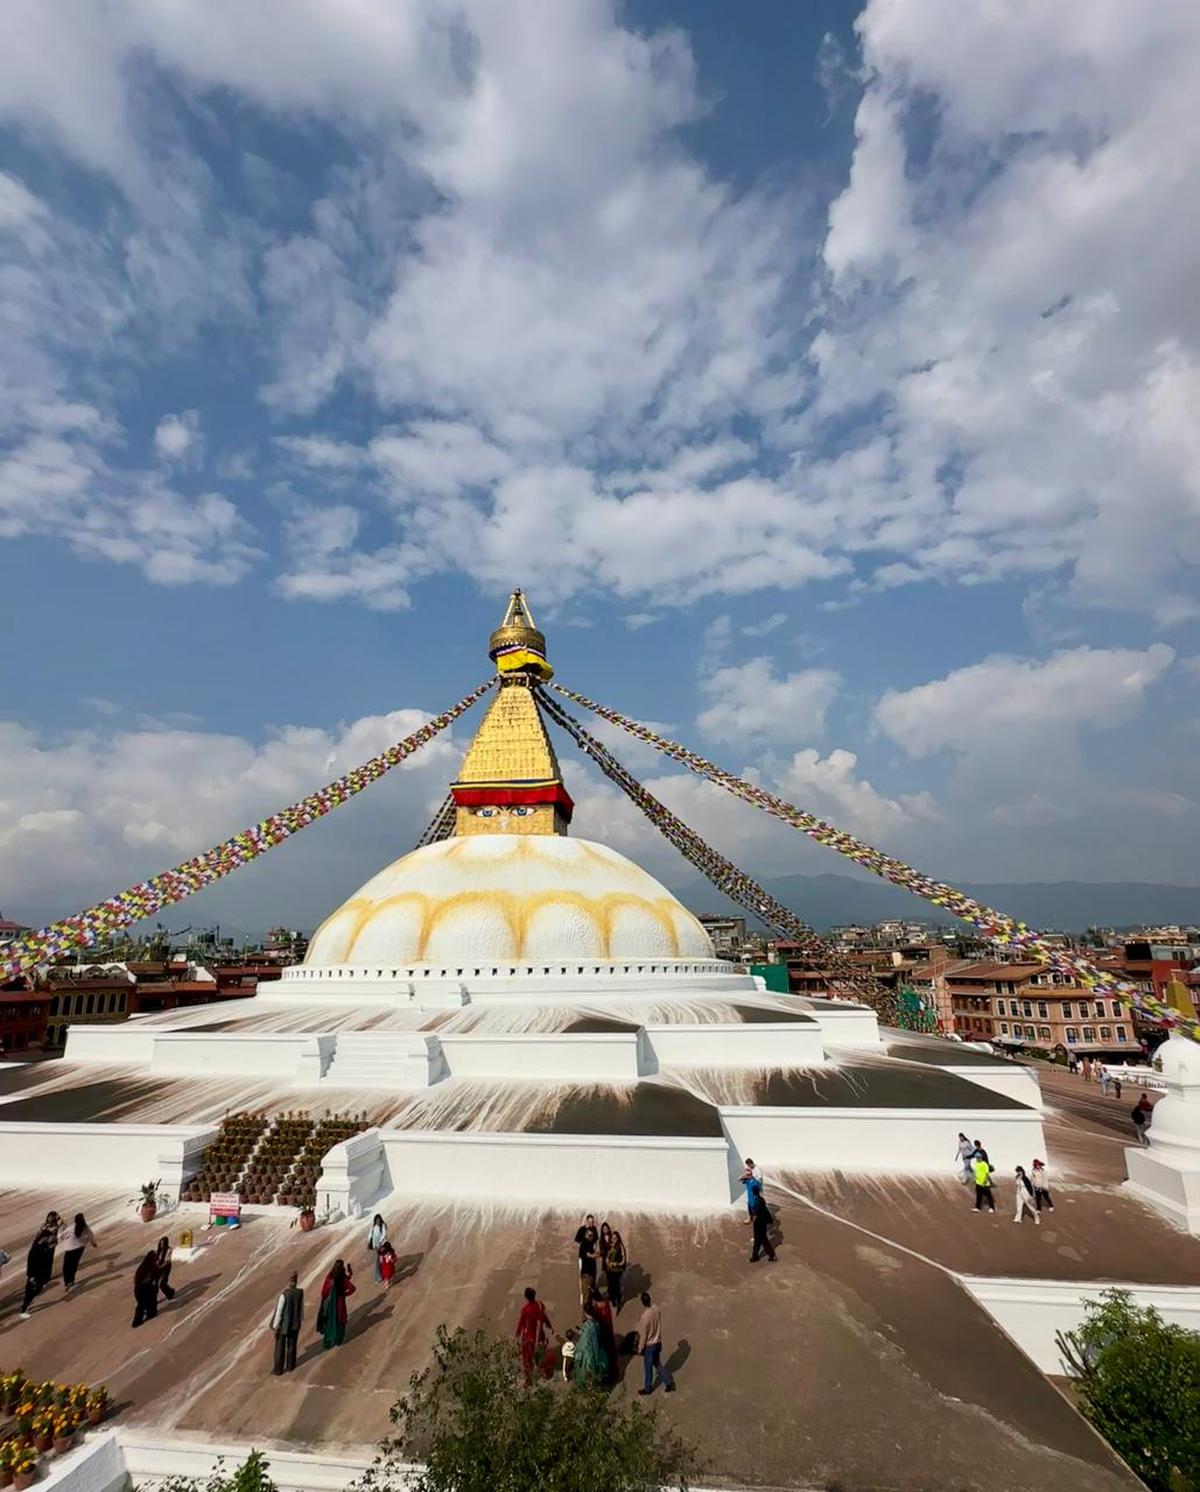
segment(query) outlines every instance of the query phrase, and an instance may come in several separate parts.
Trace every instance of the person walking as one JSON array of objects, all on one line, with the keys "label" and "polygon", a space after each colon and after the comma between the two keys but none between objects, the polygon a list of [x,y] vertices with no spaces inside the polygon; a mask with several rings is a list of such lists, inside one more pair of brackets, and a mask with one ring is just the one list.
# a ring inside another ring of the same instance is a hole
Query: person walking
[{"label": "person walking", "polygon": [[397,1265],[397,1256],[394,1248],[389,1239],[384,1241],[378,1252],[379,1269],[384,1289],[390,1290]]},{"label": "person walking", "polygon": [[610,1223],[606,1220],[600,1224],[597,1247],[599,1271],[602,1273],[606,1272],[608,1254],[611,1247],[612,1235]]},{"label": "person walking", "polygon": [[1099,1081],[1102,1096],[1107,1097],[1111,1081],[1109,1073],[1106,1067],[1101,1064],[1099,1068]]},{"label": "person walking", "polygon": [[526,1382],[532,1381],[535,1364],[544,1351],[548,1335],[554,1330],[544,1306],[538,1299],[534,1287],[526,1287],[524,1291],[525,1302],[518,1317],[515,1335],[519,1343],[523,1370]]},{"label": "person walking", "polygon": [[344,1343],[348,1319],[347,1298],[357,1290],[353,1283],[351,1268],[338,1258],[328,1273],[322,1285],[320,1306],[317,1313],[316,1329],[322,1337],[326,1350]]},{"label": "person walking", "polygon": [[65,1292],[69,1295],[74,1287],[82,1255],[86,1246],[96,1247],[96,1240],[82,1213],[77,1213],[71,1227],[63,1229],[59,1236],[59,1241],[62,1246],[63,1263],[62,1278]]},{"label": "person walking", "polygon": [[755,1183],[759,1183],[757,1190],[761,1190],[762,1177],[759,1169],[752,1158],[746,1157],[739,1180],[744,1189],[747,1212],[746,1224],[752,1224],[753,1220],[755,1193]]},{"label": "person walking", "polygon": [[382,1282],[382,1274],[380,1266],[379,1251],[388,1239],[387,1225],[381,1215],[377,1213],[374,1217],[367,1235],[367,1246],[373,1257],[374,1278],[377,1284]]},{"label": "person walking", "polygon": [[1035,1201],[1033,1185],[1023,1166],[1016,1166],[1015,1209],[1013,1220],[1015,1224],[1021,1223],[1026,1212],[1034,1219],[1036,1225],[1040,1225],[1040,1216],[1034,1205]]},{"label": "person walking", "polygon": [[154,1251],[149,1251],[144,1256],[135,1273],[133,1290],[135,1302],[135,1311],[131,1327],[136,1328],[156,1317],[158,1306],[158,1284],[159,1278],[157,1256]]},{"label": "person walking", "polygon": [[20,1319],[29,1319],[31,1303],[45,1288],[52,1277],[55,1251],[60,1231],[60,1220],[57,1212],[51,1212],[32,1240],[27,1256],[26,1281]]},{"label": "person walking", "polygon": [[656,1378],[661,1379],[667,1393],[675,1392],[675,1384],[668,1367],[662,1360],[662,1324],[660,1308],[654,1304],[649,1292],[643,1292],[640,1297],[643,1310],[637,1329],[637,1350],[643,1356],[644,1376],[644,1387],[638,1391],[639,1396],[649,1396],[656,1386]]},{"label": "person walking", "polygon": [[1131,1112],[1131,1118],[1138,1143],[1143,1146],[1149,1146],[1148,1131],[1151,1123],[1152,1105],[1147,1095],[1144,1091]]},{"label": "person walking", "polygon": [[974,1142],[960,1131],[958,1137],[956,1152],[956,1158],[961,1174],[960,1178],[963,1184],[969,1185],[973,1179],[972,1168],[972,1161],[976,1147]]},{"label": "person walking", "polygon": [[1048,1169],[1045,1162],[1040,1159],[1034,1159],[1032,1166],[1032,1181],[1035,1206],[1039,1214],[1044,1206],[1053,1213],[1054,1206],[1048,1186]]},{"label": "person walking", "polygon": [[980,1213],[985,1205],[994,1215],[995,1207],[993,1192],[993,1170],[989,1162],[983,1154],[977,1154],[973,1162],[973,1176],[975,1187],[975,1210]]},{"label": "person walking", "polygon": [[270,1322],[274,1337],[274,1351],[273,1374],[277,1376],[295,1370],[298,1336],[302,1326],[304,1301],[304,1292],[298,1285],[298,1275],[293,1272],[290,1276],[288,1285],[280,1293]]},{"label": "person walking", "polygon": [[580,1300],[581,1305],[585,1304],[589,1294],[594,1288],[597,1276],[599,1234],[596,1227],[594,1215],[588,1214],[575,1234],[574,1241],[577,1247],[579,1268]]},{"label": "person walking", "polygon": [[756,1192],[755,1208],[752,1218],[752,1250],[749,1262],[757,1262],[764,1251],[769,1262],[776,1262],[776,1253],[769,1235],[774,1219],[761,1188],[761,1181]]},{"label": "person walking", "polygon": [[989,1161],[989,1156],[981,1141],[977,1139],[974,1143],[974,1149],[972,1155],[972,1162],[982,1158],[985,1161]]},{"label": "person walking", "polygon": [[1067,1064],[1068,1072],[1072,1075],[1076,1075],[1078,1071],[1078,1057],[1073,1053],[1068,1053]]},{"label": "person walking", "polygon": [[157,1287],[162,1296],[169,1301],[175,1297],[176,1292],[170,1283],[172,1267],[172,1250],[169,1237],[164,1235],[159,1241],[155,1253],[157,1276]]},{"label": "person walking", "polygon": [[623,1276],[628,1263],[627,1251],[620,1232],[614,1229],[608,1254],[605,1263],[605,1280],[608,1299],[614,1312],[619,1314],[623,1304]]},{"label": "person walking", "polygon": [[1117,1100],[1120,1100],[1122,1095],[1122,1080],[1118,1073],[1114,1072],[1112,1080],[1113,1084],[1114,1095]]}]

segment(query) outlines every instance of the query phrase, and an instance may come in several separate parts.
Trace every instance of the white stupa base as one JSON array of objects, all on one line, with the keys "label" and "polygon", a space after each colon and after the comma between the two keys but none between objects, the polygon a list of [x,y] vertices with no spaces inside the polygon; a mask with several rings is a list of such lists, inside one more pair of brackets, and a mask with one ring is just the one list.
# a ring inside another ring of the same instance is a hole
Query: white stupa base
[{"label": "white stupa base", "polygon": [[1194,1236],[1200,1237],[1200,1167],[1157,1157],[1150,1148],[1130,1147],[1124,1151],[1128,1179],[1123,1188],[1152,1207],[1176,1226]]}]

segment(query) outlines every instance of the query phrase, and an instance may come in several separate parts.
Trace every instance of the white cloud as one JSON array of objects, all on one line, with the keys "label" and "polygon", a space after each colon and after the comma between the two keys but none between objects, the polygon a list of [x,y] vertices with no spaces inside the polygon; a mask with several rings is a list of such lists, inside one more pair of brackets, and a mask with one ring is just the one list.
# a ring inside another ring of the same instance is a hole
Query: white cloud
[{"label": "white cloud", "polygon": [[1136,717],[1142,709],[1147,690],[1165,674],[1175,657],[1172,649],[1161,643],[1144,650],[1077,648],[1060,652],[1044,662],[997,656],[952,672],[943,678],[905,691],[888,690],[874,709],[878,726],[911,756],[921,757],[944,748],[960,751],[986,750],[1002,754],[1033,741],[1048,742],[1064,730],[1072,733],[1082,726],[1113,727]]},{"label": "white cloud", "polygon": [[[301,725],[281,726],[263,741],[170,726],[124,730],[110,718],[103,727],[57,739],[41,739],[19,724],[0,722],[0,846],[9,888],[32,913],[63,915],[177,862],[310,792],[415,730],[429,715],[404,708],[382,716],[368,716],[331,730]],[[353,835],[334,826],[348,808],[271,854],[269,882],[257,879],[253,870],[240,871],[220,893],[205,893],[206,905],[223,907],[231,920],[253,929],[291,909],[288,920],[312,921],[326,913],[335,902],[416,837],[454,772],[461,747],[446,733],[369,791],[375,807],[355,816]],[[351,883],[339,888],[336,877],[344,871]]]},{"label": "white cloud", "polygon": [[873,842],[893,844],[898,831],[917,820],[937,818],[937,808],[932,796],[926,792],[893,798],[880,794],[870,782],[856,776],[858,759],[855,753],[844,749],[834,749],[823,759],[815,749],[810,748],[796,753],[777,779],[777,789],[783,797]]},{"label": "white cloud", "polygon": [[697,726],[710,739],[736,744],[751,740],[793,741],[823,734],[827,711],[840,689],[840,676],[828,669],[809,669],[785,675],[778,674],[772,661],[764,657],[755,657],[742,664],[722,667],[702,678],[701,691],[712,703],[697,717]]},{"label": "white cloud", "polygon": [[1146,16],[1113,0],[1065,10],[1025,0],[999,11],[942,0],[870,0],[858,22],[867,74],[849,183],[830,209],[824,255],[831,291],[812,355],[820,379],[814,417],[844,420],[870,408],[869,434],[857,452],[807,466],[813,492],[834,504],[844,493],[839,470],[851,458],[874,469],[841,515],[846,541],[865,556],[880,553],[879,583],[905,584],[920,576],[968,583],[1065,571],[1074,602],[1146,611],[1168,627],[1196,611],[1188,569],[1200,556],[1200,440],[1193,415],[1200,392],[1200,322],[1194,314],[1192,242],[1200,225],[1200,120],[1190,102],[1200,55],[1200,12],[1183,0],[1168,0]]},{"label": "white cloud", "polygon": [[79,556],[137,566],[149,581],[166,586],[200,582],[227,587],[243,577],[261,553],[251,544],[251,532],[232,503],[216,492],[188,498],[164,485],[154,473],[112,469],[95,445],[86,439],[32,430],[0,460],[0,539],[47,534],[62,538]]},{"label": "white cloud", "polygon": [[787,614],[782,612],[776,612],[757,623],[744,625],[741,629],[743,635],[756,638],[769,635],[785,624],[788,619]]},{"label": "white cloud", "polygon": [[195,459],[202,441],[200,430],[200,413],[195,409],[165,416],[156,427],[153,438],[155,450],[159,458],[167,463],[181,463]]}]

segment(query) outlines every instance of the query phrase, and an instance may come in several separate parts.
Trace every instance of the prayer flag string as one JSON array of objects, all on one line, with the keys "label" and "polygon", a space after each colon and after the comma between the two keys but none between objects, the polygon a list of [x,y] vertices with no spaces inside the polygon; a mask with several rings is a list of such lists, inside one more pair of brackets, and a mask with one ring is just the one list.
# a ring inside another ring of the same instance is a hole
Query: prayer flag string
[{"label": "prayer flag string", "polygon": [[895,996],[869,971],[860,969],[800,919],[798,915],[769,895],[764,888],[714,849],[645,788],[602,743],[588,733],[582,725],[539,687],[536,691],[538,702],[552,720],[568,733],[583,752],[635,803],[666,839],[716,887],[810,957],[817,968],[829,971],[832,991],[861,998],[886,1021],[895,1025],[900,1015]]},{"label": "prayer flag string", "polygon": [[406,759],[451,724],[495,685],[492,678],[410,735],[323,788],[202,853],[81,912],[31,934],[8,946],[0,959],[0,974],[11,979],[42,963],[56,959],[73,948],[87,946],[180,901],[242,867],[344,803]]},{"label": "prayer flag string", "polygon": [[1200,1023],[1110,971],[1101,970],[1073,950],[1056,947],[1024,924],[931,877],[755,785],[726,772],[679,743],[660,737],[643,725],[554,682],[552,689],[736,796],[759,807],[877,875],[972,924],[997,943],[1029,955],[1094,994],[1124,1000],[1144,1014],[1200,1042]]}]

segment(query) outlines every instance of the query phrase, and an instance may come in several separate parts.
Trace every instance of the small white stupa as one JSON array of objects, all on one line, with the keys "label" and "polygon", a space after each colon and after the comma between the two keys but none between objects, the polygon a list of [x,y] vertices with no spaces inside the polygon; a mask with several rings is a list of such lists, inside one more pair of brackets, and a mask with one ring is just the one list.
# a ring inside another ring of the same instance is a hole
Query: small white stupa
[{"label": "small white stupa", "polygon": [[1159,1048],[1157,1057],[1167,1094],[1156,1103],[1148,1135],[1148,1147],[1130,1147],[1125,1153],[1129,1189],[1177,1225],[1192,1234],[1200,1236],[1200,1043],[1175,1033]]}]

